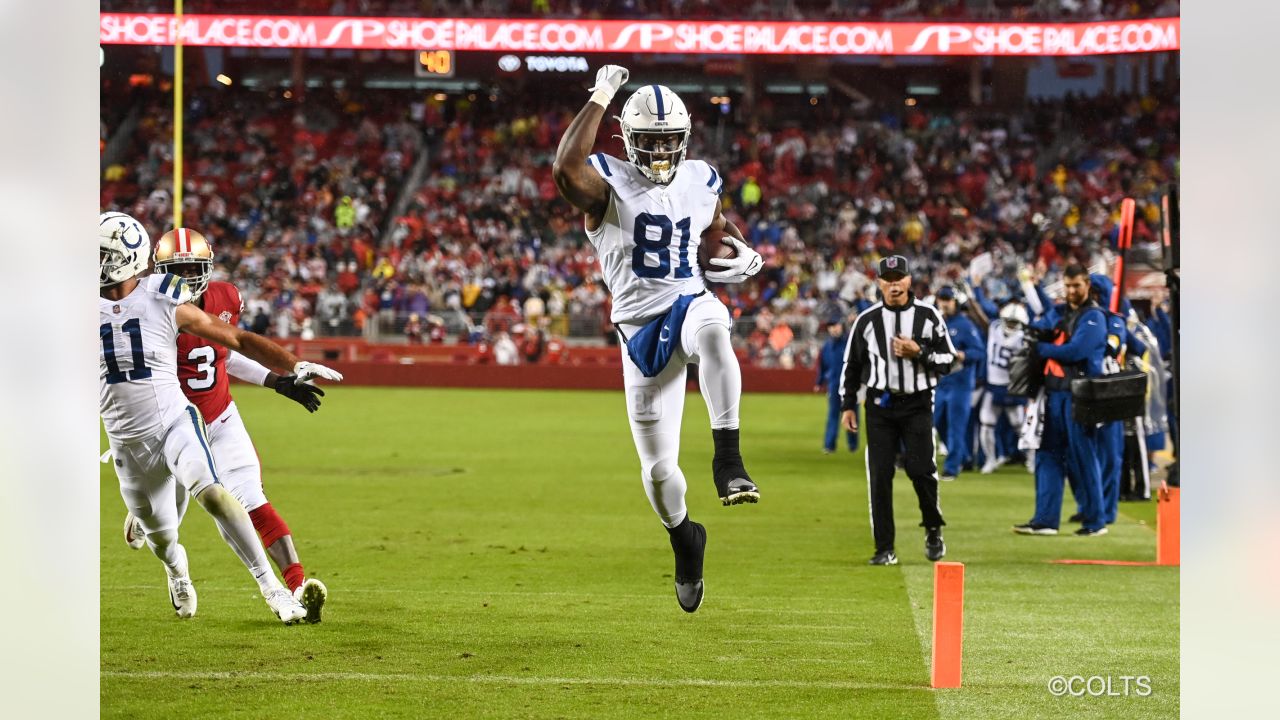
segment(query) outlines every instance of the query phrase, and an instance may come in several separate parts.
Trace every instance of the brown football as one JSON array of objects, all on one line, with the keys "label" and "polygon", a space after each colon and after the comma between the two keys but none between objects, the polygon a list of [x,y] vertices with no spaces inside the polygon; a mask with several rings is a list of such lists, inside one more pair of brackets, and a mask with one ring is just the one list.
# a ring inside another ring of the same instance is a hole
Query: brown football
[{"label": "brown football", "polygon": [[701,241],[698,251],[699,264],[704,273],[723,270],[724,268],[709,264],[709,260],[713,258],[728,259],[737,256],[737,251],[733,245],[724,243],[721,239],[733,237],[728,233],[722,230],[715,230],[709,229],[701,235]]}]

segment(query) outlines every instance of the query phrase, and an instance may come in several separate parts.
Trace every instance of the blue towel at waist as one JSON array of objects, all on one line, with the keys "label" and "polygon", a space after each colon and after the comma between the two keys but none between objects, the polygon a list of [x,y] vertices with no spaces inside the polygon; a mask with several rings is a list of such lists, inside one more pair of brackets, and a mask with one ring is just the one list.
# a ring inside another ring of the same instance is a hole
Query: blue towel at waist
[{"label": "blue towel at waist", "polygon": [[704,293],[679,296],[673,305],[665,314],[655,317],[629,338],[623,336],[629,356],[645,377],[655,377],[662,372],[679,345],[681,330],[691,302]]}]

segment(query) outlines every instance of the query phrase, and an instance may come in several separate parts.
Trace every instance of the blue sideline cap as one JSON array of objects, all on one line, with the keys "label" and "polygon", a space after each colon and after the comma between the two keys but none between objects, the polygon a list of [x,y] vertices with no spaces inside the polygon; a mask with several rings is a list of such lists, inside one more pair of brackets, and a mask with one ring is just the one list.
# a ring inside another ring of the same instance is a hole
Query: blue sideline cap
[{"label": "blue sideline cap", "polygon": [[892,255],[881,260],[879,264],[878,273],[880,278],[891,281],[900,279],[910,274],[908,263],[906,257],[899,255]]},{"label": "blue sideline cap", "polygon": [[954,287],[950,285],[945,285],[940,288],[936,294],[936,298],[940,300],[946,299],[948,300],[956,298],[956,293]]}]

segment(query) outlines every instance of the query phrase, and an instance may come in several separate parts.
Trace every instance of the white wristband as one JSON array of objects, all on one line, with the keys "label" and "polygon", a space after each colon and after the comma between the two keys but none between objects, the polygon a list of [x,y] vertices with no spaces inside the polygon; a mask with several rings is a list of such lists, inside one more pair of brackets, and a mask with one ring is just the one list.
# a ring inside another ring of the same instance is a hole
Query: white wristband
[{"label": "white wristband", "polygon": [[600,90],[596,90],[588,100],[598,104],[602,107],[607,109],[613,98],[612,95]]}]

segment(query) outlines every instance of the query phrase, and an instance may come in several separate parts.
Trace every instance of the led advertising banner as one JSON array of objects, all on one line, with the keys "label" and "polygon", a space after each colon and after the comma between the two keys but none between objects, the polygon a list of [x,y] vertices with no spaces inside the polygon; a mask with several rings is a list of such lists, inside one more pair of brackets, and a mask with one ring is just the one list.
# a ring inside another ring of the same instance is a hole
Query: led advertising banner
[{"label": "led advertising banner", "polygon": [[180,23],[172,15],[104,13],[100,15],[101,44],[173,45],[179,32],[184,45],[256,48],[292,48],[573,53],[781,54],[939,56],[952,55],[1012,56],[1074,56],[1171,51],[1180,49],[1180,20],[1176,17],[1088,23],[911,23],[602,21],[498,19],[184,15]]}]

